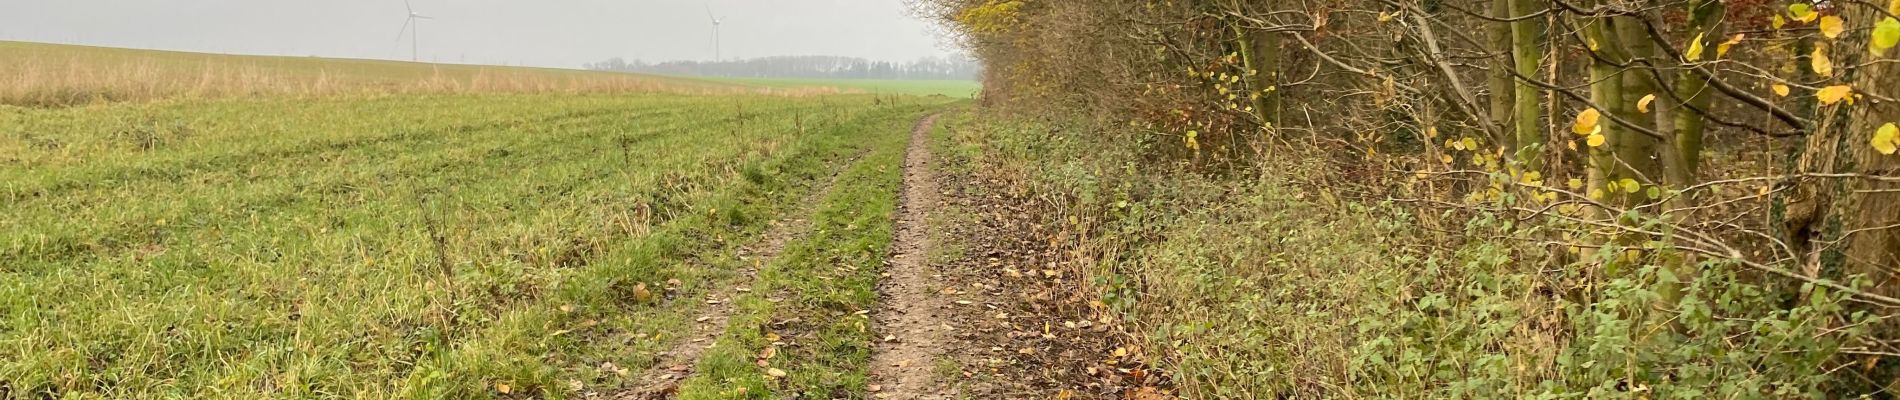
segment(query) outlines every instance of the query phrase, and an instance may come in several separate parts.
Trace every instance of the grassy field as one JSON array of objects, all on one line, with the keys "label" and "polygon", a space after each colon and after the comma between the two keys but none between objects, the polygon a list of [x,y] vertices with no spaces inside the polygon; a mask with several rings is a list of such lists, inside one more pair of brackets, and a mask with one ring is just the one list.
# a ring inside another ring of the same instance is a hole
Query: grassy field
[{"label": "grassy field", "polygon": [[[799,287],[800,299],[842,296],[854,308],[868,302],[888,228],[904,134],[911,123],[950,99],[859,95],[762,95],[713,83],[548,70],[438,68],[399,63],[215,56],[0,43],[0,54],[33,53],[31,65],[92,65],[102,76],[52,82],[0,81],[10,107],[0,105],[0,195],[9,211],[0,215],[0,397],[103,398],[373,398],[580,397],[623,390],[689,327],[703,292],[735,283],[733,253],[806,195],[816,180],[844,171],[815,222],[826,234],[792,245],[784,262],[763,271],[759,293]],[[203,68],[206,59],[260,71],[261,87],[208,71],[201,91],[155,86],[136,93],[47,102],[43,92],[117,93],[136,78],[121,67],[146,66],[157,75]],[[563,89],[525,90],[470,84],[455,90],[408,90],[436,78],[477,83],[486,73],[573,84]],[[731,370],[697,380],[709,387],[688,397],[716,396],[736,384],[756,386],[752,398],[803,386],[766,386],[758,370]],[[826,267],[842,250],[861,270],[846,287],[798,271]],[[758,299],[745,299],[733,335],[757,327],[740,322],[784,314]],[[296,89],[328,79],[351,88],[325,92]],[[646,85],[590,87],[589,78]],[[747,359],[713,355],[707,362],[746,365]],[[813,318],[829,331],[850,323]],[[809,382],[821,375],[802,371],[792,382]]]},{"label": "grassy field", "polygon": [[939,95],[956,98],[971,98],[981,90],[981,84],[975,81],[953,80],[878,80],[874,79],[862,80],[840,79],[763,79],[741,78],[709,78],[709,80],[747,86],[767,88],[834,88],[845,91],[857,91],[874,94],[891,94],[925,96]]},{"label": "grassy field", "polygon": [[0,85],[0,104],[30,107],[60,107],[98,102],[131,101],[178,98],[217,98],[260,95],[315,97],[370,94],[545,93],[632,93],[723,94],[764,93],[799,95],[837,93],[858,88],[839,88],[818,84],[740,84],[685,78],[559,69],[430,64],[391,61],[300,57],[243,56],[0,41]]}]

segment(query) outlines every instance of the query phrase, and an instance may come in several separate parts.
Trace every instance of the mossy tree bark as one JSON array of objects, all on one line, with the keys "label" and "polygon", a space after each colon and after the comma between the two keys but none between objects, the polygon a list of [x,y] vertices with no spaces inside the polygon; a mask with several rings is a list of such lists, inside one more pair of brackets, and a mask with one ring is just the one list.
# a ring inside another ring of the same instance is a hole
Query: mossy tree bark
[{"label": "mossy tree bark", "polygon": [[[1517,160],[1524,171],[1542,171],[1544,164],[1542,157],[1543,148],[1546,144],[1544,132],[1541,128],[1540,89],[1531,83],[1520,81],[1515,85],[1513,107],[1512,128]],[[1531,17],[1543,11],[1543,3],[1535,0],[1509,0],[1510,13],[1515,20],[1510,22],[1512,57],[1515,74],[1530,79],[1538,76],[1537,71],[1542,61],[1541,38],[1544,29],[1541,18]]]},{"label": "mossy tree bark", "polygon": [[[1515,68],[1512,25],[1507,22],[1493,22],[1488,24],[1488,50],[1498,55],[1492,59],[1499,61],[1490,66],[1487,85],[1489,94],[1489,117],[1498,124],[1506,124],[1513,119],[1515,98],[1514,78],[1512,72]],[[1489,16],[1501,20],[1509,19],[1512,14],[1510,7],[1512,0],[1490,0]],[[1515,133],[1508,133],[1492,138],[1507,148],[1517,149]]]}]

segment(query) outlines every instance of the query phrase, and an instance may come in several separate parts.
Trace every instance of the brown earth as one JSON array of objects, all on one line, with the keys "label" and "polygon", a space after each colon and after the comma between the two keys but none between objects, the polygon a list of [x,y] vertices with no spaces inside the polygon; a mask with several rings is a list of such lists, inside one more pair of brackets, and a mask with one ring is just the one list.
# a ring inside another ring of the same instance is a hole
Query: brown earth
[{"label": "brown earth", "polygon": [[[895,250],[881,291],[885,303],[875,316],[882,338],[871,361],[872,393],[876,398],[901,399],[969,398],[974,399],[1081,399],[1094,398],[1169,399],[1165,380],[1145,364],[1149,356],[1128,341],[1121,325],[1084,280],[1079,253],[1062,239],[1073,235],[1039,222],[1057,215],[1048,202],[1010,194],[1027,192],[1005,180],[983,177],[985,168],[967,168],[972,173],[943,173],[931,164],[929,131],[934,118],[918,124],[907,155],[902,203],[897,220]],[[954,249],[939,259],[931,259],[933,245]]]}]

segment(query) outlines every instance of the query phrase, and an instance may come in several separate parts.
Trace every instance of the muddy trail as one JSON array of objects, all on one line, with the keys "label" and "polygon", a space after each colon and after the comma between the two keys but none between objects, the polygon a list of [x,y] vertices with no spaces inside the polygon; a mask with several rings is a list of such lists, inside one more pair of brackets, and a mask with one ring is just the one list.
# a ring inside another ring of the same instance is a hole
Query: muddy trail
[{"label": "muddy trail", "polygon": [[949,325],[942,298],[930,294],[935,290],[933,282],[939,276],[927,262],[930,242],[927,217],[938,200],[931,160],[929,135],[938,117],[933,115],[919,122],[912,132],[903,167],[903,186],[896,218],[892,254],[886,268],[886,276],[879,289],[884,301],[876,315],[876,321],[883,336],[871,360],[872,385],[868,388],[877,397],[912,399],[943,398],[944,388],[932,383],[931,368],[936,358],[945,352],[944,342],[953,327]]},{"label": "muddy trail", "polygon": [[939,163],[971,164],[972,160],[933,158],[931,133],[937,118],[922,120],[913,131],[906,158],[892,254],[879,290],[883,302],[875,315],[879,339],[870,364],[872,397],[883,399],[1165,399],[1165,378],[1152,372],[1140,347],[1129,343],[1120,323],[1087,289],[1073,251],[1063,245],[1061,229],[1041,222],[1055,207],[1022,195],[1007,181],[984,176],[985,168],[943,168]]}]

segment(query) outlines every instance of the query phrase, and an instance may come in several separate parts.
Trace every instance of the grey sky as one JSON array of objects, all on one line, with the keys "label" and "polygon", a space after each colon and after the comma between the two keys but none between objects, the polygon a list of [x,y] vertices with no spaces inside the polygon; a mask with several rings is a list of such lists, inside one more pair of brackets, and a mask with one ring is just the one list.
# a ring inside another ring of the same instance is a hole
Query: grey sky
[{"label": "grey sky", "polygon": [[[723,17],[724,58],[782,55],[833,55],[897,61],[951,54],[932,31],[932,25],[910,17],[902,0],[411,0],[418,12],[438,19],[421,24],[421,57],[426,61],[571,67],[612,57],[652,60],[713,59],[710,23],[704,6]],[[402,0],[0,0],[0,39],[226,53],[393,59],[409,59],[409,39],[395,40],[406,16]]]}]

